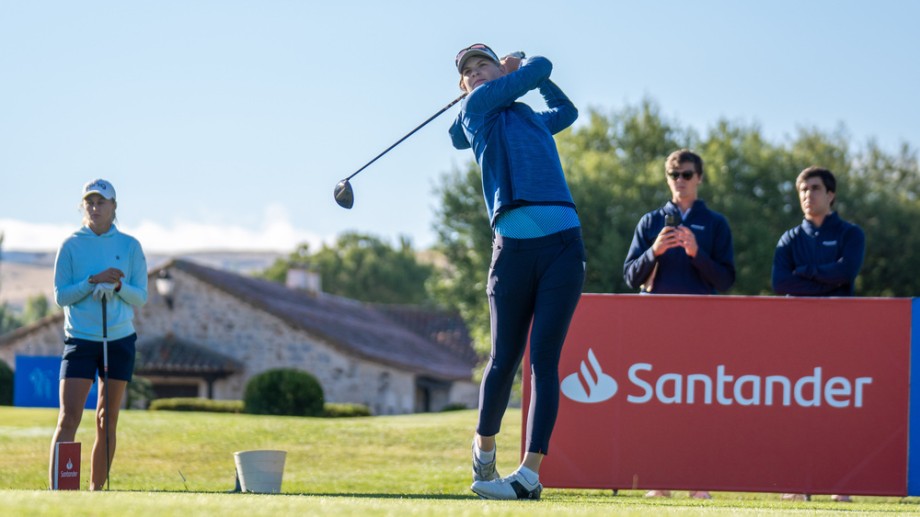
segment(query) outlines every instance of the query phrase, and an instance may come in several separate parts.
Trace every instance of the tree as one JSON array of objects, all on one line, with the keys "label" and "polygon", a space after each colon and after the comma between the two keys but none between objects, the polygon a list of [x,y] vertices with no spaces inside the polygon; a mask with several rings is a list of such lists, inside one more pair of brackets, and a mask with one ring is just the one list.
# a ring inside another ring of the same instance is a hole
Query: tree
[{"label": "tree", "polygon": [[46,296],[42,294],[38,294],[28,298],[24,306],[21,321],[21,325],[28,325],[53,313],[54,309],[49,302]]},{"label": "tree", "polygon": [[14,330],[22,325],[21,321],[5,303],[0,304],[0,335],[2,335],[13,330]]},{"label": "tree", "polygon": [[920,176],[916,150],[905,144],[893,156],[884,152],[873,142],[869,142],[865,150],[854,159],[856,166],[844,180],[843,188],[838,188],[839,208],[844,217],[861,225],[866,234],[866,260],[856,284],[858,294],[870,296],[918,296],[920,292],[920,277],[915,273],[920,264],[920,233],[913,228],[913,221],[920,221]]},{"label": "tree", "polygon": [[0,405],[4,405],[9,406],[13,405],[14,399],[14,372],[7,363],[0,359]]},{"label": "tree", "polygon": [[801,220],[797,198],[794,206],[789,204],[789,194],[796,195],[792,182],[798,172],[780,149],[763,139],[759,126],[740,126],[723,120],[718,122],[697,150],[705,162],[705,177],[699,194],[711,208],[725,215],[729,222],[732,232],[736,271],[736,280],[730,294],[770,294],[773,251],[782,232],[797,223],[789,220],[789,215],[797,212]]},{"label": "tree", "polygon": [[288,270],[293,268],[302,269],[311,269],[309,243],[301,244],[285,258],[276,259],[273,264],[259,274],[260,277],[273,281],[281,283],[285,283]]},{"label": "tree", "polygon": [[439,270],[437,275],[429,285],[432,295],[440,304],[458,311],[465,322],[478,352],[489,351],[489,311],[486,295],[487,273],[491,258],[491,226],[484,208],[479,167],[472,161],[464,172],[456,171],[441,176],[436,192],[442,198],[435,211],[435,222],[434,227],[438,237],[437,249],[447,260],[448,266]]},{"label": "tree", "polygon": [[[641,214],[650,209],[647,199],[667,200],[660,163],[668,153],[682,143],[689,145],[696,141],[694,134],[662,120],[655,105],[648,100],[636,107],[631,107],[607,117],[594,110],[588,111],[588,124],[573,130],[567,130],[556,136],[557,145],[582,225],[588,259],[585,292],[606,292],[627,290],[622,275],[622,263],[632,237],[632,231]],[[438,234],[438,249],[448,260],[450,268],[439,272],[434,296],[440,303],[460,311],[481,352],[489,349],[489,314],[485,289],[491,253],[491,228],[484,209],[479,166],[471,161],[466,171],[455,170],[442,177],[434,192],[441,200],[435,215],[435,228]]]},{"label": "tree", "polygon": [[17,314],[6,304],[0,304],[0,335],[7,333],[23,326],[28,325],[50,314],[55,310],[49,303],[46,297],[40,293],[27,299],[25,305],[21,314]]},{"label": "tree", "polygon": [[[0,267],[2,267],[3,255],[3,243],[5,235],[4,232],[0,232]],[[2,291],[2,282],[0,282],[0,291]],[[2,276],[0,276],[0,279],[2,279]]]},{"label": "tree", "polygon": [[280,259],[263,273],[262,277],[283,283],[287,272],[292,267],[303,268],[319,273],[322,281],[323,289],[327,292],[366,302],[420,304],[431,303],[426,288],[426,283],[433,274],[434,266],[419,262],[408,238],[401,237],[398,246],[394,248],[379,238],[370,235],[348,232],[339,236],[334,246],[325,245],[315,253],[311,253],[307,244],[301,245],[285,259]]},{"label": "tree", "polygon": [[[772,295],[771,273],[774,248],[783,232],[801,222],[802,216],[794,181],[799,172],[812,164],[831,168],[839,180],[837,209],[842,217],[862,226],[867,236],[866,260],[856,283],[859,296],[916,296],[920,291],[920,276],[914,273],[920,265],[920,232],[913,231],[912,222],[920,220],[920,172],[916,150],[905,143],[896,154],[887,153],[871,141],[863,149],[853,145],[842,128],[829,132],[800,127],[790,141],[776,143],[765,140],[758,125],[742,125],[719,119],[701,139],[694,130],[663,119],[655,103],[644,99],[640,104],[605,115],[594,109],[586,110],[587,122],[556,136],[561,158],[582,225],[588,259],[585,292],[630,292],[623,279],[623,263],[637,222],[643,214],[662,205],[670,195],[664,179],[664,161],[669,153],[684,146],[696,150],[705,160],[705,174],[700,196],[713,209],[727,216],[733,235],[737,278],[729,294]],[[491,249],[491,232],[483,206],[479,169],[472,160],[466,170],[455,170],[443,176],[434,191],[441,201],[434,216],[439,248],[450,264],[432,283],[436,300],[460,311],[481,349],[487,349],[489,324],[485,284]]]},{"label": "tree", "polygon": [[584,292],[617,292],[628,291],[622,272],[623,261],[631,241],[634,228],[642,214],[667,200],[669,194],[663,180],[662,161],[672,151],[680,147],[693,147],[696,136],[661,117],[657,106],[649,100],[606,116],[594,109],[588,110],[588,124],[557,135],[557,142],[569,185],[579,213],[588,260]]}]

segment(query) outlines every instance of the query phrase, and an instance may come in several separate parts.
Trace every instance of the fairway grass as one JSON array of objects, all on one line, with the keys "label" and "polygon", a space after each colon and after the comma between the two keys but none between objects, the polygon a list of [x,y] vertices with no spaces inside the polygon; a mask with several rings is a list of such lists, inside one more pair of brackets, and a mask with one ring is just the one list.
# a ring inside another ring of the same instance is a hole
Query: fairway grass
[{"label": "fairway grass", "polygon": [[[696,501],[679,492],[669,500],[646,500],[641,491],[577,490],[545,489],[541,502],[500,502],[479,500],[470,492],[469,443],[477,414],[473,411],[382,417],[329,419],[154,411],[124,411],[120,419],[118,453],[112,469],[110,493],[93,493],[86,490],[92,441],[92,412],[87,412],[76,439],[83,444],[82,492],[48,492],[48,453],[57,410],[0,407],[0,515],[200,515],[427,515],[448,516],[561,515],[874,515],[892,513],[920,515],[918,498],[857,497],[853,504],[833,503],[824,495],[809,503],[781,502],[778,494],[714,493],[711,501]],[[227,494],[235,485],[233,451],[275,448],[288,451],[281,495]],[[520,444],[520,410],[509,410],[499,441],[499,471],[506,474],[516,467]]]}]

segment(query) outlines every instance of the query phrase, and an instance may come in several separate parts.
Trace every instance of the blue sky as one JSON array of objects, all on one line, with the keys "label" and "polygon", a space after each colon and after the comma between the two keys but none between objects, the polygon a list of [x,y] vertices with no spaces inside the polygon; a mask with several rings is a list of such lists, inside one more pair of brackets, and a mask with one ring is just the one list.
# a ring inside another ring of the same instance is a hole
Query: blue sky
[{"label": "blue sky", "polygon": [[892,152],[905,142],[920,147],[920,30],[920,1],[842,1],[550,2],[540,0],[449,3],[430,1],[146,1],[0,1],[0,226],[8,250],[52,250],[80,223],[79,194],[82,183],[99,176],[111,180],[119,193],[119,227],[137,236],[148,251],[162,253],[211,249],[291,251],[299,242],[329,242],[346,229],[370,233],[395,243],[399,235],[409,236],[418,249],[433,245],[434,186],[439,175],[465,166],[472,154],[453,150],[446,132],[456,106],[353,179],[356,207],[348,212],[333,203],[332,187],[460,94],[452,57],[467,44],[485,41],[501,54],[516,50],[547,56],[555,63],[553,78],[583,111],[590,107],[608,112],[650,97],[669,119],[704,133],[721,118],[759,126],[774,142],[790,138],[800,126],[832,131],[843,126],[857,145],[873,138]]}]

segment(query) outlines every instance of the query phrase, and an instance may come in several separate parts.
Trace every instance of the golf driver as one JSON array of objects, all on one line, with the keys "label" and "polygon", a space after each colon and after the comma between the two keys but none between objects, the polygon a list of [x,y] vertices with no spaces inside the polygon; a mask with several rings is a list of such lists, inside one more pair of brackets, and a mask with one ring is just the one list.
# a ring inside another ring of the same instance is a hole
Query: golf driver
[{"label": "golf driver", "polygon": [[109,385],[108,378],[108,354],[107,331],[107,301],[104,293],[101,298],[102,310],[103,353],[104,399],[105,399],[104,414],[105,441],[106,453],[106,490],[109,490],[110,449],[109,444],[109,435],[110,431],[109,426],[109,396],[108,389]]},{"label": "golf driver", "polygon": [[347,209],[352,209],[354,202],[354,195],[352,187],[348,181],[420,129],[446,111],[464,98],[468,93],[464,93],[458,97],[393,144],[375,157],[366,164],[349,176],[336,184],[334,191],[334,198],[338,205]]}]

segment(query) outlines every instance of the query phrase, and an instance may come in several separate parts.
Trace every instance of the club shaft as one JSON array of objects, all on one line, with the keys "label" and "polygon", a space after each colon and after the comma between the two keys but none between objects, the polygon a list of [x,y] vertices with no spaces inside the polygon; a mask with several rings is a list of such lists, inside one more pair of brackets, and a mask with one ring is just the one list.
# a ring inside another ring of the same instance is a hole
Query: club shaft
[{"label": "club shaft", "polygon": [[103,343],[103,354],[104,372],[107,373],[108,371],[108,358],[107,335],[107,302],[106,297],[103,293],[101,300],[102,310],[102,321]]},{"label": "club shaft", "polygon": [[109,420],[109,389],[108,374],[109,370],[108,365],[107,314],[107,303],[106,296],[103,294],[101,301],[102,307],[102,322],[103,344],[103,379],[104,389],[103,393],[104,405],[104,420],[105,436],[106,458],[106,490],[110,489],[109,474],[110,465]]},{"label": "club shaft", "polygon": [[430,117],[414,129],[375,157],[355,172],[346,178],[346,181],[352,178],[383,156],[430,122],[442,114],[464,98],[468,93],[464,93]]}]

